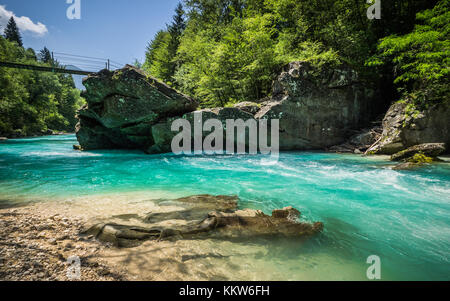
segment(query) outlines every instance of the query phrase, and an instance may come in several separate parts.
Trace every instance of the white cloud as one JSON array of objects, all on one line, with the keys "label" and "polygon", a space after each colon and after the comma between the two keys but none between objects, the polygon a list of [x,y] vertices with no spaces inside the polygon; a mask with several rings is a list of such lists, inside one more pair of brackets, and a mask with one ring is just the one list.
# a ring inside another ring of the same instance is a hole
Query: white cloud
[{"label": "white cloud", "polygon": [[4,5],[0,5],[0,25],[3,31],[11,17],[14,17],[18,27],[22,33],[25,32],[30,32],[38,36],[44,36],[48,31],[46,26],[40,22],[34,23],[30,18],[25,16],[17,17],[12,11],[8,11]]}]

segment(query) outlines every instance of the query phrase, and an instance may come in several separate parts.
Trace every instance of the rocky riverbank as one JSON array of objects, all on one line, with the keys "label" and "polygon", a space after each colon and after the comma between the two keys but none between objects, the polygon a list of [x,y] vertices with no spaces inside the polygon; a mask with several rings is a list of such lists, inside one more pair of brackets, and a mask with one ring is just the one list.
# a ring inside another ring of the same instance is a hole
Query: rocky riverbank
[{"label": "rocky riverbank", "polygon": [[[65,281],[70,280],[93,281],[148,280],[212,280],[247,279],[246,269],[222,268],[228,258],[238,261],[246,262],[248,254],[266,254],[268,246],[283,243],[300,244],[323,230],[323,223],[300,223],[300,212],[292,207],[274,210],[271,217],[257,210],[238,210],[237,205],[238,198],[233,196],[198,195],[179,199],[161,199],[143,202],[114,200],[122,205],[118,208],[112,208],[109,198],[96,200],[94,211],[92,207],[92,199],[86,200],[34,203],[19,207],[12,204],[0,203],[0,257],[0,280],[13,281]],[[74,268],[69,259],[75,256],[80,259],[80,278],[70,278],[67,272]],[[216,263],[206,271],[201,265]]]},{"label": "rocky riverbank", "polygon": [[47,136],[55,136],[70,135],[75,133],[70,132],[54,131],[50,131],[52,130],[46,132],[32,135],[28,136],[13,134],[6,137],[0,137],[0,142],[8,141],[10,139],[26,139],[42,137]]},{"label": "rocky riverbank", "polygon": [[81,276],[79,280],[86,281],[106,281],[127,280],[126,275],[113,268],[98,257],[100,249],[109,247],[99,243],[92,237],[83,237],[79,235],[83,222],[79,220],[65,217],[61,215],[47,215],[42,212],[36,212],[32,206],[10,209],[0,209],[0,281],[60,281],[77,280],[68,277],[67,273],[71,265],[67,260],[72,256],[79,256],[81,264]]}]

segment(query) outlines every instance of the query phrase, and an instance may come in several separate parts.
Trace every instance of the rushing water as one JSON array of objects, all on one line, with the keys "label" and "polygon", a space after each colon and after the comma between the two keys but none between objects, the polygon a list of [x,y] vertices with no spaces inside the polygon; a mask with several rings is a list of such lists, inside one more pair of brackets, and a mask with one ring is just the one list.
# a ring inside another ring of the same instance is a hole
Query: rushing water
[{"label": "rushing water", "polygon": [[[241,208],[260,209],[267,213],[276,208],[292,205],[302,212],[302,219],[306,221],[322,221],[325,225],[324,233],[300,246],[294,243],[282,244],[267,251],[261,265],[268,264],[263,279],[317,279],[321,280],[338,279],[364,280],[369,266],[366,261],[370,255],[378,255],[382,261],[382,276],[384,280],[450,280],[450,165],[443,163],[412,171],[395,171],[389,168],[391,163],[382,158],[365,158],[361,156],[294,152],[282,153],[278,164],[267,164],[257,156],[182,156],[164,155],[150,156],[137,152],[114,151],[80,152],[71,149],[76,142],[74,135],[31,139],[11,140],[0,144],[0,207],[4,202],[55,201],[67,199],[88,198],[94,208],[97,199],[106,194],[119,196],[114,201],[121,203],[120,196],[140,195],[144,192],[151,200],[153,191],[156,198],[165,192],[172,197],[199,194],[216,194],[239,195]],[[284,273],[285,277],[276,277],[277,273]]]}]

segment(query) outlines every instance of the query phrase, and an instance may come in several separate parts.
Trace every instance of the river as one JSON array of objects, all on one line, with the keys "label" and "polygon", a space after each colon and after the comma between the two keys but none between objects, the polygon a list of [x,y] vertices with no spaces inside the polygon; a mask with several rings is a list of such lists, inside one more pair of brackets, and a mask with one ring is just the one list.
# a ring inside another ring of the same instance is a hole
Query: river
[{"label": "river", "polygon": [[[321,221],[326,225],[322,234],[306,241],[247,242],[207,241],[192,243],[204,253],[220,255],[199,257],[197,262],[190,263],[192,269],[184,273],[204,273],[204,277],[197,278],[192,275],[184,279],[273,280],[366,280],[367,258],[372,255],[380,256],[383,280],[450,280],[450,164],[439,163],[411,171],[396,171],[391,169],[392,165],[385,157],[366,157],[313,152],[284,152],[276,164],[268,164],[259,156],[200,156],[148,155],[132,151],[109,151],[81,152],[73,150],[72,145],[77,143],[74,135],[12,140],[0,143],[0,207],[12,204],[40,203],[51,208],[62,202],[80,213],[90,217],[145,210],[154,199],[183,197],[197,194],[238,195],[240,199],[239,207],[263,210],[266,214],[277,208],[292,206],[302,211],[302,221],[310,222]],[[174,273],[172,277],[183,279],[182,273]]]}]

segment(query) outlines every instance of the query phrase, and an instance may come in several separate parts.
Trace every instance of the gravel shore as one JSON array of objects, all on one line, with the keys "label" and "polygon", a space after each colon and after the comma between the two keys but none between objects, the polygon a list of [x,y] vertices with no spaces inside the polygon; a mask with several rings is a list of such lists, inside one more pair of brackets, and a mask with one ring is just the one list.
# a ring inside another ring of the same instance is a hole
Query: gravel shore
[{"label": "gravel shore", "polygon": [[[4,209],[0,210],[0,281],[67,281],[71,280],[90,281],[116,281],[127,280],[125,274],[107,265],[98,255],[100,249],[109,247],[96,241],[93,237],[81,236],[82,224],[80,220],[71,219],[58,215],[45,216],[45,214],[33,212],[32,207],[22,207],[24,208]],[[78,257],[81,264],[78,269],[77,265],[67,260],[72,257]],[[79,271],[79,276],[72,277],[68,271]]]}]

